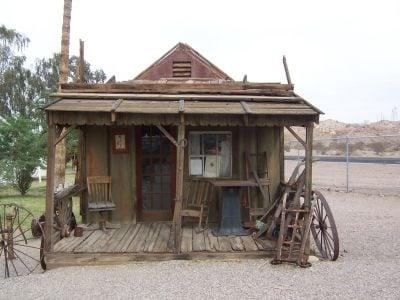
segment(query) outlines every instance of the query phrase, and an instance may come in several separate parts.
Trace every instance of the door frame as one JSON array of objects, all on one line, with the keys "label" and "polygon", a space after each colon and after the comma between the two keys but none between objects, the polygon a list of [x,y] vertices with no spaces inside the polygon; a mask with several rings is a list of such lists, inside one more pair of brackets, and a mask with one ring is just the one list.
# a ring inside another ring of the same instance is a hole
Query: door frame
[{"label": "door frame", "polygon": [[[175,206],[176,184],[176,147],[168,140],[171,145],[171,205],[169,212],[159,211],[150,211],[144,212],[142,208],[143,199],[142,198],[142,166],[141,161],[142,163],[141,139],[143,127],[147,127],[154,126],[155,130],[159,131],[157,127],[153,125],[144,125],[140,126],[135,126],[135,145],[136,159],[135,163],[136,171],[136,193],[137,201],[136,212],[138,217],[138,221],[172,221]],[[175,127],[165,127],[175,139],[176,137],[176,131]],[[160,132],[160,135],[164,137],[163,133]]]}]

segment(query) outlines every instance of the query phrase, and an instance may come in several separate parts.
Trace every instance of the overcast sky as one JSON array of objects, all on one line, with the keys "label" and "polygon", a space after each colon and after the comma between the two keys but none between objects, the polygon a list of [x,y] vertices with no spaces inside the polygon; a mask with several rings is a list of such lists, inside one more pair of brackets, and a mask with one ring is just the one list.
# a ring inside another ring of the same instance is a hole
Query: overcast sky
[{"label": "overcast sky", "polygon": [[[145,1],[115,0],[111,1],[93,0],[73,0],[71,28],[71,43],[70,54],[78,54],[78,42],[81,37],[85,42],[85,58],[95,66],[103,68],[108,76],[116,75],[117,80],[130,80],[178,42],[186,42],[236,80],[242,80],[244,74],[248,75],[248,81],[269,82],[286,82],[281,55],[286,54],[295,91],[325,112],[323,119],[331,118],[347,122],[375,121],[383,116],[387,119],[392,119],[392,110],[396,107],[400,116],[400,0],[362,1],[286,1],[184,0]],[[0,23],[26,34],[31,40],[27,53],[31,61],[38,57],[47,57],[60,50],[63,0],[0,0]]]}]

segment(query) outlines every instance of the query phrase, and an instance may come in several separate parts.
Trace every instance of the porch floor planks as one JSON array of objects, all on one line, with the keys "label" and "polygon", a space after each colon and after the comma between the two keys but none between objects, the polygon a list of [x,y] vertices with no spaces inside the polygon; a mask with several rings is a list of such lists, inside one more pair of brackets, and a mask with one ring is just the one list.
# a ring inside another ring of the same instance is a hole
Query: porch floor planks
[{"label": "porch floor planks", "polygon": [[232,236],[231,238],[230,236],[231,246],[234,251],[244,251],[245,249],[244,244],[243,246],[242,240],[240,236]]},{"label": "porch floor planks", "polygon": [[154,247],[156,243],[156,241],[159,235],[161,228],[161,223],[153,223],[151,227],[150,233],[147,236],[144,248],[144,252],[153,252]]},{"label": "porch floor planks", "polygon": [[206,246],[205,241],[204,231],[198,232],[197,233],[195,228],[193,228],[193,234],[192,232],[193,238],[193,244],[192,248],[194,252],[201,252],[206,250]]},{"label": "porch floor planks", "polygon": [[138,224],[133,224],[129,227],[128,231],[125,235],[121,241],[115,248],[113,252],[126,252],[129,246],[132,242],[140,229],[141,225],[140,223],[136,223]]},{"label": "porch floor planks", "polygon": [[149,234],[152,224],[148,223],[142,223],[140,228],[138,232],[135,237],[130,244],[127,250],[127,252],[143,252],[148,234]]},{"label": "porch floor planks", "polygon": [[91,235],[76,247],[75,247],[73,251],[76,253],[89,252],[96,252],[95,248],[93,246],[96,242],[97,241],[107,235],[106,233],[101,230],[95,230]]},{"label": "porch floor planks", "polygon": [[130,224],[123,224],[122,223],[121,228],[117,229],[115,233],[113,234],[112,238],[108,240],[101,252],[113,252],[116,250],[115,249],[122,240],[128,231],[131,226]]},{"label": "porch floor planks", "polygon": [[[211,229],[207,229],[205,232],[205,236],[209,243],[210,247],[210,251],[214,252],[219,251],[220,251],[220,247],[219,245],[218,238],[213,234]],[[206,243],[206,248],[207,246],[207,241]]]},{"label": "porch floor planks", "polygon": [[185,225],[182,229],[181,246],[181,252],[192,252],[193,250],[193,228],[192,224],[187,224],[189,225]]},{"label": "porch floor planks", "polygon": [[252,236],[241,236],[242,241],[245,248],[245,251],[258,251],[258,248]]},{"label": "porch floor planks", "polygon": [[84,230],[82,236],[83,237],[75,237],[72,232],[70,236],[71,237],[64,238],[54,245],[54,250],[57,252],[73,252],[74,249],[80,244],[88,238],[94,231],[92,230]]},{"label": "porch floor planks", "polygon": [[[69,252],[78,254],[83,253],[123,253],[152,254],[173,253],[173,231],[174,227],[173,223],[167,222],[124,224],[118,229],[112,229],[105,233],[100,230],[85,230],[82,237],[73,237],[65,238],[54,245],[54,252],[65,253]],[[252,252],[254,253],[265,250],[274,250],[273,245],[267,242],[254,240],[252,236],[213,236],[212,227],[208,228],[200,232],[196,232],[194,224],[185,224],[182,229],[181,244],[181,253],[188,253],[192,252],[201,253],[214,253],[223,252],[227,253]]]},{"label": "porch floor planks", "polygon": [[168,252],[168,244],[171,233],[171,225],[166,223],[162,223],[161,225],[160,232],[156,241],[155,245],[153,249],[153,252],[158,253]]}]

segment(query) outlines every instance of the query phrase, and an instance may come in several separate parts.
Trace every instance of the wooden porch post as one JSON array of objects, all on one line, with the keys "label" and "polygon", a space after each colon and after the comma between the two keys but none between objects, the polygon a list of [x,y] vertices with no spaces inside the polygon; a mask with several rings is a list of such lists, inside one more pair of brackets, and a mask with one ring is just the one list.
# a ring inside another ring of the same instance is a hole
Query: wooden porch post
[{"label": "wooden porch post", "polygon": [[178,127],[178,131],[177,140],[178,144],[177,149],[177,157],[176,180],[176,197],[175,202],[174,217],[173,219],[175,227],[174,234],[175,234],[174,239],[174,249],[175,253],[180,253],[181,231],[182,230],[181,225],[181,214],[182,206],[183,188],[184,156],[184,149],[185,127],[183,114],[181,114],[181,121]]},{"label": "wooden porch post", "polygon": [[45,236],[44,247],[46,252],[51,252],[53,249],[53,239],[52,235],[53,231],[53,224],[54,202],[54,192],[55,158],[55,145],[54,145],[56,138],[56,127],[53,123],[51,117],[51,112],[48,115],[48,149],[47,162],[46,185],[46,194],[45,223]]},{"label": "wooden porch post", "polygon": [[305,206],[308,208],[312,207],[311,206],[311,202],[312,180],[312,160],[313,138],[313,122],[306,127],[306,135],[305,156]]}]

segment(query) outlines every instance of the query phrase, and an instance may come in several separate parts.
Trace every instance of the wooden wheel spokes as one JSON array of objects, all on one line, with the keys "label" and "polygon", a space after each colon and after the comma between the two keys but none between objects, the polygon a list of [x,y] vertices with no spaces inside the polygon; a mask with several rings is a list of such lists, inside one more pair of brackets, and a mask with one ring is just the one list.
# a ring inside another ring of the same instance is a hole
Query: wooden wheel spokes
[{"label": "wooden wheel spokes", "polygon": [[326,200],[322,194],[318,191],[313,191],[313,198],[314,202],[313,217],[311,227],[311,231],[314,238],[315,243],[322,257],[326,259],[334,261],[338,258],[339,252],[339,239],[334,219],[332,213],[328,204]]},{"label": "wooden wheel spokes", "polygon": [[[31,227],[31,223],[35,222],[33,214],[24,208],[14,204],[2,204],[0,207],[0,273],[4,274],[4,277],[27,275],[37,270],[39,265],[43,266],[42,261],[44,261],[43,252],[43,246],[40,239],[38,239],[32,236]],[[38,227],[41,232],[41,236],[43,236],[43,224],[37,223]]]}]

